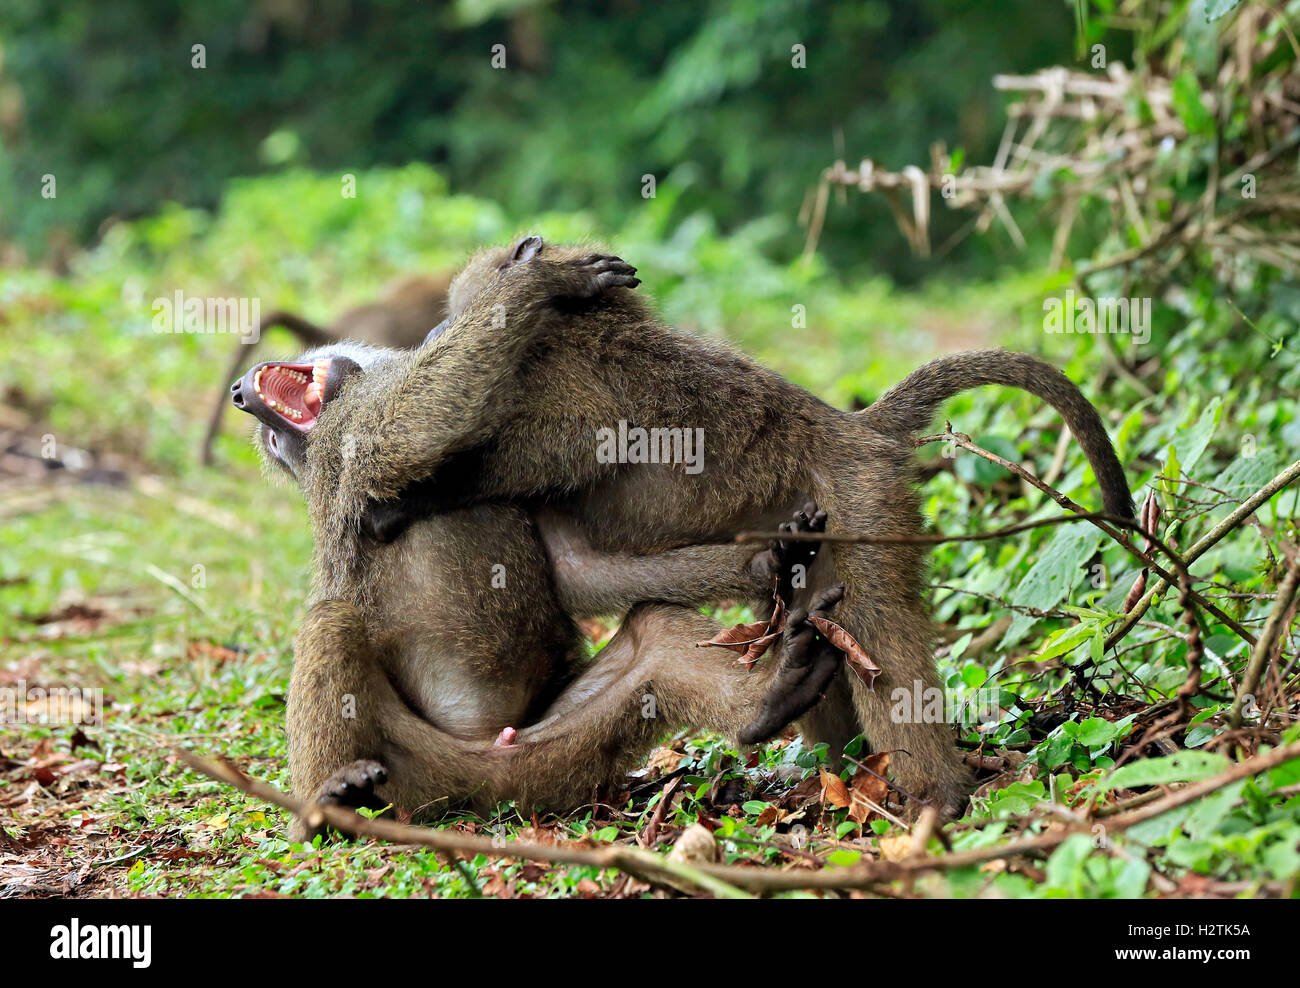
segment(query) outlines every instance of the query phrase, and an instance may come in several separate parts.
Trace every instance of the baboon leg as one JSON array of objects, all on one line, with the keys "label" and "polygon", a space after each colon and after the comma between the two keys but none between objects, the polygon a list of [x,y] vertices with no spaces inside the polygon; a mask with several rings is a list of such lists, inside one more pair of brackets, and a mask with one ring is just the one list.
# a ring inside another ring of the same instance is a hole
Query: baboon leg
[{"label": "baboon leg", "polygon": [[[453,737],[413,714],[392,688],[358,611],[341,601],[325,601],[313,607],[297,639],[288,715],[290,766],[295,792],[308,801],[380,807],[391,804],[425,816],[463,803],[487,812],[500,800],[513,799],[530,808],[566,809],[588,797],[596,786],[613,781],[643,760],[656,742],[684,725],[735,737],[758,715],[774,678],[791,676],[790,665],[806,661],[807,630],[784,637],[775,652],[749,671],[727,650],[695,647],[718,632],[718,625],[694,609],[651,603],[636,607],[593,663],[556,700],[537,723],[520,728],[508,748]],[[299,822],[294,837],[306,840],[313,835]]]},{"label": "baboon leg", "polygon": [[[947,814],[963,811],[971,788],[970,774],[956,749],[954,736],[944,717],[916,716],[916,710],[934,710],[923,701],[944,693],[931,650],[932,630],[914,575],[922,571],[919,554],[914,546],[887,546],[837,545],[835,573],[849,586],[844,602],[836,609],[836,619],[854,636],[882,670],[870,689],[854,675],[846,673],[855,709],[873,751],[892,751],[891,766],[898,784],[916,799],[931,802]],[[898,696],[905,695],[909,702],[899,703]],[[880,575],[893,574],[892,580]]]},{"label": "baboon leg", "polygon": [[774,736],[790,723],[813,709],[824,696],[842,666],[842,652],[821,636],[808,619],[810,615],[830,619],[834,608],[844,596],[844,585],[837,585],[815,593],[806,609],[797,607],[787,613],[778,669],[771,677],[768,691],[761,702],[761,714],[742,730],[738,740],[748,743],[762,741]]},{"label": "baboon leg", "polygon": [[[343,601],[325,600],[313,606],[295,640],[295,660],[288,699],[287,724],[290,772],[294,793],[308,803],[407,807],[419,805],[427,795],[430,776],[440,778],[440,793],[467,791],[474,771],[452,737],[441,733],[411,712],[389,682],[359,611]],[[314,834],[298,820],[293,829],[294,839],[310,839]],[[411,772],[412,762],[421,766],[424,771]]]},{"label": "baboon leg", "polygon": [[[748,670],[729,651],[694,647],[717,632],[717,624],[694,610],[667,605],[642,605],[633,611],[590,668],[559,697],[539,722],[518,732],[518,743],[508,756],[512,761],[506,795],[527,805],[564,806],[590,793],[596,785],[612,781],[644,759],[655,743],[683,725],[735,738],[760,714],[763,700],[776,678],[789,675],[788,665],[801,654],[797,643],[812,636],[796,633],[784,637],[773,653]],[[851,732],[840,745],[857,733],[856,723],[850,715]]]},{"label": "baboon leg", "polygon": [[378,736],[374,732],[377,704],[372,681],[378,668],[361,614],[345,602],[329,600],[316,604],[307,615],[295,641],[295,657],[287,705],[287,725],[290,771],[294,793],[302,798],[315,799],[324,784],[338,769],[360,759],[373,759],[380,753]]},{"label": "baboon leg", "polygon": [[[727,650],[701,650],[694,644],[715,635],[718,625],[692,609],[668,605],[644,605],[635,609],[595,661],[556,701],[538,723],[519,729],[512,747],[454,738],[413,714],[392,688],[358,611],[344,602],[324,600],[311,610],[297,639],[288,718],[290,765],[295,793],[309,801],[382,806],[391,804],[426,816],[462,803],[487,812],[501,799],[515,799],[529,807],[565,809],[583,801],[597,785],[614,781],[644,758],[656,742],[676,728],[688,725],[733,736],[757,714],[772,677],[783,669],[782,661],[766,661],[749,672]],[[295,839],[309,839],[313,834],[299,822],[294,831]]]},{"label": "baboon leg", "polygon": [[335,805],[357,808],[381,809],[386,805],[376,794],[376,788],[387,781],[387,769],[375,760],[362,759],[344,766],[331,775],[320,788],[317,802],[323,805]]}]

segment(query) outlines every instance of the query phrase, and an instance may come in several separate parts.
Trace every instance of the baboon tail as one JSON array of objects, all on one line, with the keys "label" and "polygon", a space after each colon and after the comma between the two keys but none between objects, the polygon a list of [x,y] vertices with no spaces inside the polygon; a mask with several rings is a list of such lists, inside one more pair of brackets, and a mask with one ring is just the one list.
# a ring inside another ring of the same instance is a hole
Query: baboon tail
[{"label": "baboon tail", "polygon": [[975,386],[993,384],[1021,388],[1049,402],[1061,415],[1086,454],[1101,485],[1106,513],[1133,518],[1132,498],[1126,478],[1098,412],[1073,382],[1055,367],[1031,355],[998,349],[987,349],[946,355],[921,366],[861,413],[877,431],[910,437],[929,426],[942,402]]}]

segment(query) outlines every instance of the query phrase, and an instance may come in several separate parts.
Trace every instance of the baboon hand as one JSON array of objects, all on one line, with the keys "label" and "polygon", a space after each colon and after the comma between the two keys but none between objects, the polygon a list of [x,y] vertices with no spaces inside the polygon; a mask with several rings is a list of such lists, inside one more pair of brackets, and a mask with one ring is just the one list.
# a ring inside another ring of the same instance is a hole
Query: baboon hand
[{"label": "baboon hand", "polygon": [[[788,607],[791,603],[796,589],[806,586],[808,572],[821,547],[821,541],[789,538],[778,538],[772,542],[767,550],[755,557],[755,568],[765,565],[777,577],[776,593]],[[778,531],[784,535],[825,533],[827,512],[819,510],[815,502],[809,501],[794,515],[794,519],[779,526]]]},{"label": "baboon hand", "polygon": [[[841,665],[841,653],[818,633],[815,627],[807,620],[809,612],[801,608],[792,611],[788,615],[779,666],[763,699],[759,716],[738,734],[738,741],[747,744],[769,740],[791,722],[804,714],[821,700]],[[844,597],[844,584],[838,584],[819,593],[811,603],[812,613],[829,618],[829,611]]]},{"label": "baboon hand", "polygon": [[519,270],[523,271],[531,267],[542,268],[545,273],[544,277],[550,282],[549,293],[552,297],[582,299],[594,298],[615,287],[636,288],[641,282],[635,276],[636,268],[616,256],[603,254],[591,254],[577,259],[555,262],[538,259],[531,265],[521,265]]}]

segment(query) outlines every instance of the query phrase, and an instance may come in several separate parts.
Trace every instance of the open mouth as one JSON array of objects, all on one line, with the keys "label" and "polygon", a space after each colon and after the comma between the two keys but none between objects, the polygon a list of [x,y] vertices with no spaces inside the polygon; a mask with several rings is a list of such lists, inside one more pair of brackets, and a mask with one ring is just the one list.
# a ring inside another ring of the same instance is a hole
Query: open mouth
[{"label": "open mouth", "polygon": [[311,363],[267,363],[258,368],[253,377],[252,384],[257,396],[267,407],[288,424],[303,432],[309,431],[315,424],[322,407],[330,366],[330,359],[324,358]]}]

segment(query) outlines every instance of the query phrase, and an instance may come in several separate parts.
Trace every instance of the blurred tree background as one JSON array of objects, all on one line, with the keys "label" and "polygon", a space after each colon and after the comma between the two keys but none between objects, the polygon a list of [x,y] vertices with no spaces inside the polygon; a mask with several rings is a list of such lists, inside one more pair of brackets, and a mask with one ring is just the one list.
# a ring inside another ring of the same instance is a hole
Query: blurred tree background
[{"label": "blurred tree background", "polygon": [[[1071,51],[1075,15],[1062,0],[909,0],[714,0],[704,3],[459,0],[453,4],[404,0],[120,0],[111,4],[8,0],[0,11],[0,238],[16,240],[32,255],[94,240],[106,221],[152,213],[165,201],[212,208],[230,180],[295,165],[342,172],[422,160],[444,172],[453,190],[491,198],[516,218],[548,210],[588,209],[604,227],[617,229],[641,206],[641,179],[647,173],[674,190],[676,220],[702,214],[724,232],[769,217],[764,248],[775,258],[793,257],[804,243],[794,219],[827,162],[840,155],[873,157],[890,167],[924,159],[937,137],[983,161],[1001,131],[1001,101],[989,82],[994,72],[1027,70],[1059,61]],[[913,278],[920,269],[890,236],[863,236],[889,216],[882,203],[857,197],[832,212],[821,240],[832,263]],[[988,244],[969,240],[949,263],[987,261]],[[43,202],[37,194],[44,174],[58,177],[58,199]],[[205,45],[206,69],[192,68],[192,45]],[[491,64],[494,45],[505,45],[505,69]],[[807,67],[794,68],[794,45],[803,45]]]}]

